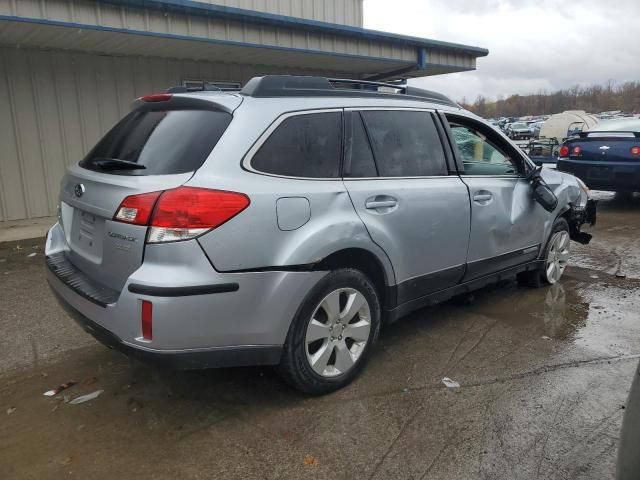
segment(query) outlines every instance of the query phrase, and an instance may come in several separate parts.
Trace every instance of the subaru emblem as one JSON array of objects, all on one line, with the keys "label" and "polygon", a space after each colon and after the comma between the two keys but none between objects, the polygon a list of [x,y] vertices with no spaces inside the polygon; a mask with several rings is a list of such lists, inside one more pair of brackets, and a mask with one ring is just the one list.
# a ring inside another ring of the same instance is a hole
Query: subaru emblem
[{"label": "subaru emblem", "polygon": [[76,184],[74,188],[74,190],[75,196],[79,198],[80,197],[85,193],[85,188],[83,184]]}]

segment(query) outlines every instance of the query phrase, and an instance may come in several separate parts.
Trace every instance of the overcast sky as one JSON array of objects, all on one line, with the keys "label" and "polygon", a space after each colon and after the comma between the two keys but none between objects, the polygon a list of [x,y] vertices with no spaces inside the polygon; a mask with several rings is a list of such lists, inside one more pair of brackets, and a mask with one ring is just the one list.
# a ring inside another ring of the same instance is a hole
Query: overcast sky
[{"label": "overcast sky", "polygon": [[552,91],[578,84],[604,83],[609,80],[617,81],[640,80],[640,0],[395,0],[364,0],[364,27],[368,28],[489,48],[489,56],[478,59],[476,71],[430,77],[412,82],[419,86],[440,91],[458,100],[465,97],[471,102],[480,94],[492,98],[503,95],[535,93],[540,90]]}]

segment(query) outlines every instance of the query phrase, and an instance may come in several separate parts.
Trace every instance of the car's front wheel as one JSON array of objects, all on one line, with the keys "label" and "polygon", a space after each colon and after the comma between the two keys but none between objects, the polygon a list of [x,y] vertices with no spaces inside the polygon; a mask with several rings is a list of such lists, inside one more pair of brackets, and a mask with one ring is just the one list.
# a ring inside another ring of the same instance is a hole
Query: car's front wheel
[{"label": "car's front wheel", "polygon": [[551,233],[538,269],[520,273],[517,278],[519,283],[534,287],[539,287],[545,284],[554,284],[558,282],[562,276],[568,264],[570,253],[570,241],[569,226],[565,218],[559,218],[554,221]]},{"label": "car's front wheel", "polygon": [[568,263],[570,252],[570,241],[569,228],[566,221],[562,218],[561,227],[553,232],[547,248],[544,270],[542,274],[545,283],[550,284],[554,284],[558,282],[566,269]]},{"label": "car's front wheel", "polygon": [[287,337],[279,370],[285,381],[297,389],[310,394],[323,394],[339,389],[351,382],[363,368],[379,333],[380,327],[380,304],[376,290],[369,279],[360,271],[352,269],[341,269],[329,273],[314,287],[304,300],[291,326]]}]

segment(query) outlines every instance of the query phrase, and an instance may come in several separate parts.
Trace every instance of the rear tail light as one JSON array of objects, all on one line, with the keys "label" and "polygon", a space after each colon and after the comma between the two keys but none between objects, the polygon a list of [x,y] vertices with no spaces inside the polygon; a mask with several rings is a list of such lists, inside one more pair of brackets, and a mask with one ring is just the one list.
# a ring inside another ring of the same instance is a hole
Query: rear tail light
[{"label": "rear tail light", "polygon": [[569,147],[565,145],[562,145],[559,150],[559,156],[562,157],[567,157],[569,154]]},{"label": "rear tail light", "polygon": [[185,240],[193,238],[221,225],[237,215],[249,206],[250,202],[249,198],[241,193],[190,187],[179,187],[175,189],[127,197],[122,203],[113,220],[134,224],[150,226],[147,238],[147,243],[158,243]]},{"label": "rear tail light", "polygon": [[156,201],[162,192],[158,191],[144,194],[129,196],[124,199],[117,211],[114,220],[137,225],[148,225],[148,223]]},{"label": "rear tail light", "polygon": [[571,151],[571,154],[574,155],[581,155],[582,152],[582,148],[579,146],[574,146]]},{"label": "rear tail light", "polygon": [[633,146],[630,151],[631,155],[636,156],[640,156],[640,146]]}]

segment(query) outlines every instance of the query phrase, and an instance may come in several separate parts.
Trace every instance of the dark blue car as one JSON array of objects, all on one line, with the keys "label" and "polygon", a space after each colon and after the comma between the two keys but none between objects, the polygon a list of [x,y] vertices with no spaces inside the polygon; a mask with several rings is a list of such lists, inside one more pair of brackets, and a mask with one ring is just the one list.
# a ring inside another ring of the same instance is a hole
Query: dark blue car
[{"label": "dark blue car", "polygon": [[581,132],[576,136],[565,141],[560,148],[557,164],[557,170],[571,173],[580,178],[591,189],[621,192],[640,192],[640,118],[632,119],[616,120],[598,124],[593,131]]}]

